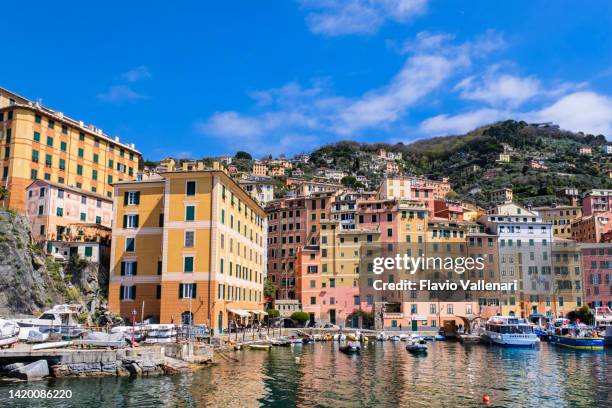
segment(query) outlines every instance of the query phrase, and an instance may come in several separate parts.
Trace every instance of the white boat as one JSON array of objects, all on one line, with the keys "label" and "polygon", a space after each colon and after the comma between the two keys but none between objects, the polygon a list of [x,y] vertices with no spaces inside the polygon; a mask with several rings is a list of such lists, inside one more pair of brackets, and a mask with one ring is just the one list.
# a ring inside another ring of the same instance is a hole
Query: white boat
[{"label": "white boat", "polygon": [[335,334],[333,338],[334,341],[345,341],[346,339],[346,335],[341,333],[337,334]]},{"label": "white boat", "polygon": [[116,326],[111,328],[111,334],[122,333],[126,336],[125,337],[131,340],[133,331],[134,337],[134,341],[141,341],[143,337],[143,329],[141,325],[135,325],[133,326]]},{"label": "white boat", "polygon": [[425,340],[421,338],[420,340],[418,337],[408,341],[408,343],[406,346],[406,350],[412,353],[427,353],[427,344]]},{"label": "white boat", "polygon": [[408,341],[410,339],[410,335],[406,334],[403,334],[403,333],[399,335],[400,340],[403,341]]},{"label": "white boat", "polygon": [[608,327],[612,326],[612,310],[608,307],[594,307],[594,313],[595,327],[598,329],[604,330]]},{"label": "white boat", "polygon": [[541,341],[535,333],[532,324],[522,318],[511,316],[494,316],[487,321],[482,332],[482,340],[487,343],[510,347],[533,347]]},{"label": "white boat", "polygon": [[10,320],[0,319],[0,348],[9,347],[18,342],[19,340],[19,333],[20,329],[18,325],[14,322]]},{"label": "white boat", "polygon": [[377,340],[382,341],[386,341],[388,338],[388,336],[383,332],[381,332],[377,334]]},{"label": "white boat", "polygon": [[176,340],[177,332],[175,324],[150,324],[144,326],[144,328],[146,335],[145,343],[158,343],[171,342]]},{"label": "white boat", "polygon": [[395,342],[399,341],[401,340],[399,335],[391,335],[389,338],[390,341]]},{"label": "white boat", "polygon": [[[77,318],[79,311],[79,305],[72,305],[64,304],[54,306],[53,308],[46,311],[38,317],[30,318],[12,319],[20,328],[20,338],[27,339],[31,330],[46,334],[53,333],[58,333],[64,336],[77,337],[85,331],[83,325],[79,324]],[[37,333],[32,334],[36,337]]]}]

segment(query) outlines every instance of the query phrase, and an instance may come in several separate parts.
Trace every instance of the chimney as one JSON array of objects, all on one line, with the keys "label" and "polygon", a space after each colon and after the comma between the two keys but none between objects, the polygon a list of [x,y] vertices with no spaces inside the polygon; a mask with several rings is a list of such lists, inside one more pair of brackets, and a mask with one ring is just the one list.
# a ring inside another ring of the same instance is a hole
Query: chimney
[{"label": "chimney", "polygon": [[213,170],[220,170],[220,163],[218,161],[214,161],[212,164]]}]

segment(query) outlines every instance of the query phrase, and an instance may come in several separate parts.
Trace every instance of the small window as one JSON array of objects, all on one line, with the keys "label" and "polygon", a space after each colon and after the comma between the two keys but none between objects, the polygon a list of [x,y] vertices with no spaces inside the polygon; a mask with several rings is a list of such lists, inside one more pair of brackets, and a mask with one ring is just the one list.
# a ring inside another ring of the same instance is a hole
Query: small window
[{"label": "small window", "polygon": [[185,220],[188,221],[194,221],[195,217],[195,206],[186,206],[185,209]]},{"label": "small window", "polygon": [[91,257],[93,254],[93,247],[89,246],[86,246],[85,249],[85,257]]},{"label": "small window", "polygon": [[48,136],[47,139],[47,146],[52,147],[53,147],[53,143],[54,143],[53,137]]},{"label": "small window", "polygon": [[33,140],[37,142],[40,142],[40,133],[35,131],[33,135]]},{"label": "small window", "polygon": [[80,212],[80,221],[86,221],[86,213],[82,212],[81,214]]},{"label": "small window", "polygon": [[187,247],[193,247],[194,245],[194,231],[185,231],[184,242],[184,246]]},{"label": "small window", "polygon": [[59,217],[63,217],[63,208],[59,207],[57,207],[56,211],[56,215]]},{"label": "small window", "polygon": [[62,141],[60,144],[60,147],[61,151],[66,152],[67,150],[67,143]]},{"label": "small window", "polygon": [[186,190],[186,195],[189,196],[194,196],[196,192],[196,182],[194,181],[187,181]]},{"label": "small window", "polygon": [[135,238],[131,237],[127,237],[129,238],[126,238],[126,252],[134,252],[135,250]]},{"label": "small window", "polygon": [[193,272],[194,262],[194,258],[191,256],[187,256],[185,257],[184,258],[184,272]]}]

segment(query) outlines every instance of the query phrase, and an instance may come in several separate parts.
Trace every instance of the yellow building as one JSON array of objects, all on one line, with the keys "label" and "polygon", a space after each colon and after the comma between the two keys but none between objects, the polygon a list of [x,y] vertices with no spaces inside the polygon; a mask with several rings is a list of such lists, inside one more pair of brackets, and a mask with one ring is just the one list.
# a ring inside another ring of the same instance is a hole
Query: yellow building
[{"label": "yellow building", "polygon": [[552,224],[553,237],[560,238],[572,239],[572,234],[571,223],[582,217],[582,207],[577,205],[572,206],[564,205],[563,206],[545,207],[537,207],[532,209],[536,211],[541,215],[544,221]]},{"label": "yellow building", "polygon": [[584,296],[583,293],[583,278],[580,247],[575,241],[564,239],[555,238],[553,242],[552,251],[552,261],[554,277],[554,286],[552,298],[546,300],[551,310],[551,315],[555,317],[565,317],[569,312],[577,309],[583,305]]},{"label": "yellow building", "polygon": [[266,257],[265,248],[267,223],[264,210],[232,179],[217,167],[213,170],[185,166],[177,170],[161,173],[158,179],[115,183],[115,221],[111,254],[111,280],[109,292],[109,306],[112,311],[129,318],[134,309],[139,317],[144,301],[144,315],[164,323],[192,322],[196,324],[206,324],[217,333],[228,326],[229,321],[242,320],[262,314]]},{"label": "yellow building", "polygon": [[0,183],[9,190],[10,194],[4,206],[20,212],[25,212],[26,199],[25,190],[34,180],[39,179],[74,187],[109,197],[113,194],[112,183],[135,178],[139,167],[140,154],[133,145],[119,142],[117,138],[113,139],[97,128],[69,118],[60,112],[54,111],[4,89],[0,87]]}]

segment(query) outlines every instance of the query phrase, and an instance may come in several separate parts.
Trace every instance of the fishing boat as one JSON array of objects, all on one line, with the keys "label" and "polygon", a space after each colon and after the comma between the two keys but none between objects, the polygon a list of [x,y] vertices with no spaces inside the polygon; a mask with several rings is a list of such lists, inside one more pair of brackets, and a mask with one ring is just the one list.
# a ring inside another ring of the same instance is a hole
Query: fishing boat
[{"label": "fishing boat", "polygon": [[592,328],[581,323],[573,324],[574,325],[568,324],[556,329],[551,338],[552,343],[558,346],[580,350],[603,350],[604,346],[604,338],[597,335],[597,332]]},{"label": "fishing boat", "polygon": [[414,353],[427,353],[427,344],[425,340],[421,338],[415,338],[410,340],[406,346],[406,350],[409,352]]},{"label": "fishing boat", "polygon": [[522,318],[511,316],[494,316],[487,321],[481,335],[481,340],[486,343],[509,347],[533,347],[541,341],[534,332],[533,325]]},{"label": "fishing boat", "polygon": [[271,345],[269,344],[250,344],[249,347],[250,349],[255,350],[263,350],[267,351],[271,349]]},{"label": "fishing boat", "polygon": [[359,343],[355,342],[351,342],[344,345],[340,346],[340,351],[347,354],[356,354],[360,353],[361,349],[361,345]]},{"label": "fishing boat", "polygon": [[377,334],[377,340],[382,341],[386,341],[388,338],[388,336],[383,332],[381,332]]},{"label": "fishing boat", "polygon": [[10,347],[19,341],[19,333],[20,329],[18,325],[14,322],[10,320],[0,319],[0,348]]}]

